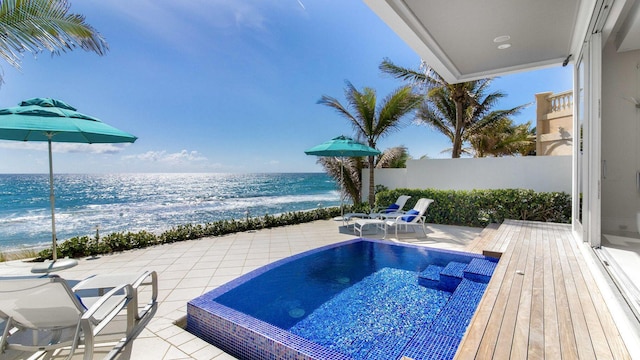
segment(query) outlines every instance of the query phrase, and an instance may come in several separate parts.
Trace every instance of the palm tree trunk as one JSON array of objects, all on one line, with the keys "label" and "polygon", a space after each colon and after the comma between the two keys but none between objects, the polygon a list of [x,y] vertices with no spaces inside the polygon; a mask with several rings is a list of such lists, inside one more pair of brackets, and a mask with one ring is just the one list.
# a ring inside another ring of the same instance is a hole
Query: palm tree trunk
[{"label": "palm tree trunk", "polygon": [[374,207],[375,199],[375,192],[374,194],[375,189],[374,184],[375,184],[374,177],[374,159],[373,155],[368,157],[369,165],[369,195],[368,197],[369,205],[372,209]]},{"label": "palm tree trunk", "polygon": [[464,118],[463,109],[463,105],[461,101],[456,101],[456,121],[454,137],[453,142],[452,154],[452,158],[459,158],[461,154],[462,148],[462,133]]}]

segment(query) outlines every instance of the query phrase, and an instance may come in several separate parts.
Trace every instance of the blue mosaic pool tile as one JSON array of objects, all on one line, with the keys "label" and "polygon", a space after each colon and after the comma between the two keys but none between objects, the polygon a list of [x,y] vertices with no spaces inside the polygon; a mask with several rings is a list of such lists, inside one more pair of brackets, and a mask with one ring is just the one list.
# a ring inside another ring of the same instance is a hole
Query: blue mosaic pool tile
[{"label": "blue mosaic pool tile", "polygon": [[[351,356],[355,359],[389,359],[388,354],[397,354],[416,331],[433,320],[441,308],[445,305],[451,294],[447,292],[428,289],[415,284],[416,272],[389,268],[384,268],[367,277],[349,289],[339,294],[290,329],[294,333],[329,348],[334,349]],[[359,305],[360,300],[364,302],[365,307]]]},{"label": "blue mosaic pool tile", "polygon": [[464,269],[468,266],[468,263],[454,262],[450,262],[444,268],[441,272],[441,276],[444,275],[454,277],[462,278],[463,276]]},{"label": "blue mosaic pool tile", "polygon": [[432,323],[430,330],[435,333],[440,334],[444,334],[461,339],[466,331],[472,317],[475,312],[476,308],[486,289],[487,284],[472,281],[464,278],[463,280],[451,297],[448,302]]},{"label": "blue mosaic pool tile", "polygon": [[453,359],[457,350],[460,340],[457,338],[435,333],[430,331],[422,331],[415,336],[407,345],[404,351],[401,352],[399,356],[386,358],[389,359],[400,359],[405,356],[415,360],[446,360]]},{"label": "blue mosaic pool tile", "polygon": [[488,283],[497,265],[497,262],[483,259],[472,259],[467,268],[464,272],[464,277],[477,282],[481,282]]},{"label": "blue mosaic pool tile", "polygon": [[187,330],[210,343],[214,343],[225,352],[242,359],[254,359],[258,360],[267,359],[302,360],[325,359],[332,359],[351,360],[352,358],[335,350],[329,349],[266,323],[237,312],[214,302],[207,304],[207,309],[198,308],[190,302],[187,309]]},{"label": "blue mosaic pool tile", "polygon": [[[474,300],[461,293],[466,289],[474,291],[473,281],[463,280],[455,293],[426,289],[416,285],[416,273],[410,271],[404,274],[393,271],[384,271],[376,283],[364,283],[348,295],[346,300],[337,296],[338,309],[364,305],[364,310],[351,319],[339,314],[322,314],[321,309],[316,309],[320,321],[306,330],[313,334],[323,332],[343,334],[342,344],[337,344],[319,339],[303,337],[225,306],[215,301],[218,296],[281,264],[307,255],[303,253],[256,270],[189,302],[187,309],[187,329],[239,359],[282,359],[286,360],[327,359],[345,360],[362,359],[400,359],[403,355],[415,359],[451,359],[455,353],[458,344],[475,309],[467,310],[448,316],[442,315],[446,308],[455,308],[454,304],[458,304]],[[415,248],[434,265],[442,265],[426,270],[424,278],[439,278],[442,267],[452,261],[461,262],[485,258],[479,255],[437,250],[427,250],[418,246],[402,246]],[[398,246],[382,241],[369,241],[384,245],[387,253]],[[467,321],[455,321],[457,317],[468,315]],[[355,333],[362,322],[366,331]],[[406,288],[411,289],[407,296],[399,296]],[[337,245],[331,245],[310,252],[320,251]],[[356,239],[342,244],[356,243],[361,240]],[[432,303],[434,295],[438,299],[437,303]],[[421,288],[422,294],[412,293]],[[406,278],[408,284],[399,284]],[[371,291],[371,289],[385,290],[383,292]],[[447,333],[453,328],[454,336]],[[417,313],[409,309],[422,309]],[[373,330],[377,331],[374,335],[368,336]],[[304,328],[302,321],[297,323]]]},{"label": "blue mosaic pool tile", "polygon": [[418,275],[418,284],[432,289],[440,290],[440,273],[444,267],[434,265],[430,265]]},{"label": "blue mosaic pool tile", "polygon": [[390,359],[395,359],[406,347],[413,337],[415,330],[408,333],[405,333],[400,336],[393,334],[386,336],[383,334],[376,339],[376,346],[368,348],[358,354],[354,354],[354,358],[358,359],[367,360]]},{"label": "blue mosaic pool tile", "polygon": [[440,285],[443,290],[451,292],[455,290],[462,280],[464,270],[468,265],[467,263],[453,262],[449,262],[440,273]]}]

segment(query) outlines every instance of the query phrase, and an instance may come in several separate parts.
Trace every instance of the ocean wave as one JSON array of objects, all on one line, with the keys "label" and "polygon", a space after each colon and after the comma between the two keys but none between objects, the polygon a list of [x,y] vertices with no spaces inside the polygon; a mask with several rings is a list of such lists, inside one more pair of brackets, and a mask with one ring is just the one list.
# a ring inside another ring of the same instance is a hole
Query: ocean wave
[{"label": "ocean wave", "polygon": [[[327,182],[328,177],[317,174],[297,176],[245,176],[249,183],[242,183],[243,176],[234,176],[210,185],[212,176],[198,176],[189,184],[181,183],[190,176],[103,176],[87,176],[67,179],[67,187],[73,185],[79,189],[56,190],[62,194],[56,200],[56,223],[57,237],[61,240],[76,236],[94,236],[97,228],[101,234],[114,232],[143,230],[159,233],[177,225],[205,223],[225,219],[240,219],[249,216],[275,215],[282,213],[339,205],[340,193],[331,181]],[[27,201],[32,202],[33,194],[26,194],[21,198],[25,201],[14,209],[0,207],[0,251],[50,243],[51,231],[51,215],[48,206],[41,204],[24,205]]]}]

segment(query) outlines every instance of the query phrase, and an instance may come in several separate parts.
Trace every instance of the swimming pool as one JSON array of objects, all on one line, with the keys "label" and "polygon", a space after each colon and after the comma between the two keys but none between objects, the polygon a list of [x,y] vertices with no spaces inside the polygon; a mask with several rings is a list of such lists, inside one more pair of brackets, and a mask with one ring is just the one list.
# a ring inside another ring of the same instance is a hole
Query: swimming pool
[{"label": "swimming pool", "polygon": [[396,244],[375,240],[356,239],[302,253],[258,269],[189,302],[187,312],[187,330],[240,359],[396,359],[405,356],[415,359],[441,359],[452,358],[480,299],[497,261],[475,254]]}]

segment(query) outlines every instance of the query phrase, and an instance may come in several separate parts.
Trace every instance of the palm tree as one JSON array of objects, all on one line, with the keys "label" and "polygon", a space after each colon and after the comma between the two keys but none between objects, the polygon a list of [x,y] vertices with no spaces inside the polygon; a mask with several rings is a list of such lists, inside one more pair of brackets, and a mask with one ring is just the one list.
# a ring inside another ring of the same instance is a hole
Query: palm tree
[{"label": "palm tree", "polygon": [[341,182],[341,187],[345,192],[347,197],[351,198],[355,204],[362,203],[361,191],[362,181],[362,171],[365,167],[365,162],[362,157],[319,157],[318,161],[324,168],[326,173],[338,182]]},{"label": "palm tree", "polygon": [[420,110],[417,117],[418,121],[426,124],[434,128],[449,138],[452,144],[451,154],[453,158],[459,158],[463,151],[463,143],[469,140],[472,135],[480,132],[484,128],[501,119],[515,115],[528,105],[523,105],[507,110],[491,110],[505,94],[501,92],[495,92],[487,93],[492,79],[485,79],[453,84],[449,84],[423,62],[421,72],[394,65],[389,59],[384,59],[380,66],[382,71],[402,80],[409,81],[415,86],[426,88],[427,100]]},{"label": "palm tree", "polygon": [[0,56],[13,66],[19,68],[22,57],[25,51],[36,54],[48,49],[52,54],[59,54],[79,47],[86,51],[92,51],[102,56],[108,49],[108,45],[102,36],[93,28],[85,22],[85,18],[81,15],[68,13],[70,5],[66,0],[3,0],[0,4]]},{"label": "palm tree", "polygon": [[470,142],[473,152],[474,157],[479,157],[492,156],[496,157],[503,156],[511,156],[518,154],[525,156],[535,150],[535,136],[534,129],[530,129],[530,122],[518,125],[513,124],[512,120],[506,118],[498,121],[492,125],[484,128],[484,129],[470,138]]},{"label": "palm tree", "polygon": [[[360,157],[347,157],[343,158],[327,157],[321,157],[317,160],[324,168],[326,173],[337,181],[342,181],[341,186],[345,189],[346,195],[352,199],[356,204],[362,202],[361,194],[362,178],[362,171],[368,164]],[[378,157],[375,168],[392,168],[405,167],[406,160],[409,158],[406,147],[400,146],[387,149]]]},{"label": "palm tree", "polygon": [[[399,88],[386,97],[381,104],[377,104],[376,90],[365,86],[362,92],[357,89],[348,81],[345,91],[345,95],[347,102],[347,106],[342,105],[337,99],[326,95],[322,96],[318,103],[334,108],[338,113],[348,119],[356,132],[358,138],[366,139],[367,145],[374,148],[380,138],[401,127],[401,119],[419,106],[422,101],[422,96],[415,94],[410,86],[406,86]],[[368,163],[370,176],[369,180],[369,204],[373,204],[375,199],[374,188],[374,156],[369,156]]]},{"label": "palm tree", "polygon": [[376,168],[406,168],[406,161],[411,158],[408,153],[408,149],[404,146],[396,146],[388,149],[382,152],[379,156],[376,163]]}]

